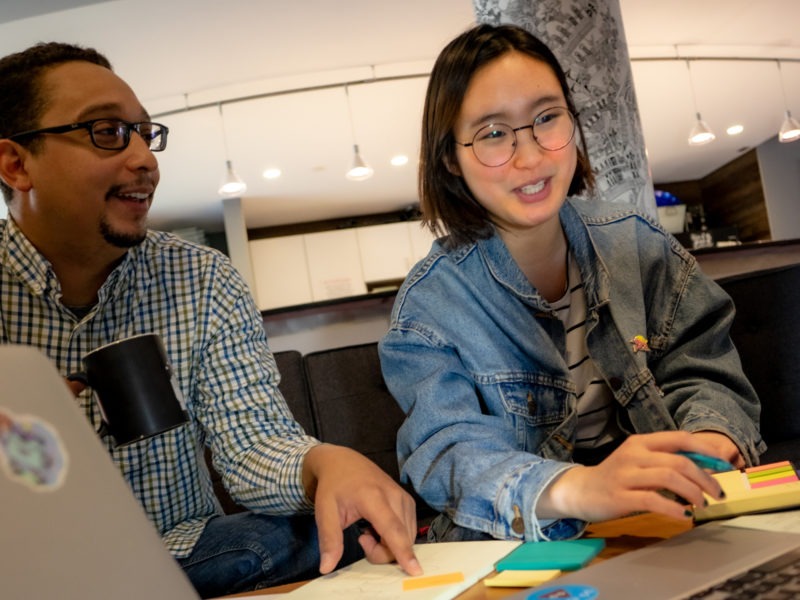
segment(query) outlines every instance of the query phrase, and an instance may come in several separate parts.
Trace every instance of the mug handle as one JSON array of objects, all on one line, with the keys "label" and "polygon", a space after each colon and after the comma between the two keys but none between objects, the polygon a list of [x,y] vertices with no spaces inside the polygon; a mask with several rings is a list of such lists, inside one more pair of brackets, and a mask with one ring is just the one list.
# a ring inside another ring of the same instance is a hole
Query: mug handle
[{"label": "mug handle", "polygon": [[83,384],[88,387],[89,385],[87,374],[84,372],[76,372],[67,375],[66,378],[69,381],[75,381]]},{"label": "mug handle", "polygon": [[[107,420],[101,403],[98,400],[96,403],[99,409],[101,418],[100,426],[97,432],[100,437],[104,437],[110,434],[107,423]],[[89,388],[90,386],[86,372],[76,372],[67,375],[66,378],[69,381],[75,381],[81,383]]]}]

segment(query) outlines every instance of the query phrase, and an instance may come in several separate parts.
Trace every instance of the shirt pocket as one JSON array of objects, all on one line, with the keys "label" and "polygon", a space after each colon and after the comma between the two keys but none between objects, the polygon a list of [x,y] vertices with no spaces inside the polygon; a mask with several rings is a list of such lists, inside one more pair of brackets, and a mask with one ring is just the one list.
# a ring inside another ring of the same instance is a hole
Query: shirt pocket
[{"label": "shirt pocket", "polygon": [[152,473],[165,473],[161,477],[169,477],[178,476],[170,469],[179,461],[184,461],[185,457],[195,455],[186,452],[186,448],[194,448],[191,441],[191,423],[184,423],[176,427],[156,435],[121,446],[115,446],[112,437],[106,438],[112,458],[126,479],[132,487],[136,487],[136,481],[141,482],[153,476]]},{"label": "shirt pocket", "polygon": [[513,381],[507,380],[498,384],[500,396],[506,412],[506,417],[510,420],[515,433],[517,444],[521,450],[536,452],[551,435],[565,423],[570,412],[569,391],[553,382],[544,381],[540,378],[533,380],[524,377]]}]

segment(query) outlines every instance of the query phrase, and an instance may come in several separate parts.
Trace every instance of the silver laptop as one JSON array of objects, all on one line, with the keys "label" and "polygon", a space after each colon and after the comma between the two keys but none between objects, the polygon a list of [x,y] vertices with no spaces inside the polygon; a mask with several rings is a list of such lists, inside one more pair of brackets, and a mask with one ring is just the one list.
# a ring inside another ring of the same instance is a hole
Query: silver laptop
[{"label": "silver laptop", "polygon": [[2,345],[0,349],[0,536],[0,595],[5,600],[40,600],[54,598],[66,600],[133,599],[197,600],[196,592],[163,543],[75,402],[53,364],[39,351],[26,346]]},{"label": "silver laptop", "polygon": [[[746,582],[760,577],[760,568],[764,573],[763,580],[785,579],[774,574],[787,567],[795,576],[794,593],[784,597],[800,598],[800,550],[800,534],[757,530],[726,526],[717,521],[690,530],[677,536],[596,564],[511,596],[509,600],[571,599],[624,600],[666,600],[694,598],[696,594],[727,581],[730,587],[742,592]],[[736,597],[758,598],[767,597],[764,591]],[[719,591],[707,597],[715,600],[726,598],[725,592]],[[750,571],[755,566],[758,570],[734,582],[730,580]]]}]

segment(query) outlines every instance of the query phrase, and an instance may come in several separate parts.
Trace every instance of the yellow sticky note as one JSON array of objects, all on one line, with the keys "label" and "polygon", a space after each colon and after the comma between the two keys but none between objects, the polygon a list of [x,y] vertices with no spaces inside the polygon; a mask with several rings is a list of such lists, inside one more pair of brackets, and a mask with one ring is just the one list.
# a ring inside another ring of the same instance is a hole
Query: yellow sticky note
[{"label": "yellow sticky note", "polygon": [[449,573],[409,578],[404,579],[402,583],[403,591],[408,591],[449,584],[458,583],[464,581],[464,576],[462,572]]},{"label": "yellow sticky note", "polygon": [[493,576],[487,577],[483,580],[485,585],[491,587],[531,587],[551,580],[561,574],[561,570],[506,570],[500,572]]}]

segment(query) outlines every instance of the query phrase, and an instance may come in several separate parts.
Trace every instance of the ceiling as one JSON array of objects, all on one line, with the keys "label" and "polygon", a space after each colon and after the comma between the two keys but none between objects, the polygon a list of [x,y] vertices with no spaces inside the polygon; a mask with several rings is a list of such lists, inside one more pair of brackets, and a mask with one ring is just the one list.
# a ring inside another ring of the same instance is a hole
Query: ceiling
[{"label": "ceiling", "polygon": [[[38,41],[58,40],[96,47],[110,58],[117,73],[129,82],[153,117],[170,127],[169,149],[158,156],[163,174],[150,217],[155,228],[172,229],[193,226],[216,232],[224,228],[219,189],[227,153],[239,175],[249,183],[243,201],[247,227],[252,228],[394,211],[416,205],[416,159],[421,106],[428,72],[441,47],[475,21],[471,0],[297,0],[113,0],[41,0],[37,2],[2,0],[0,7],[0,55],[18,51]],[[707,60],[691,62],[697,106],[718,137],[714,144],[692,148],[685,143],[695,112],[684,60],[643,60],[657,58],[702,57],[794,60],[781,64],[789,108],[800,117],[800,2],[793,0],[673,0],[620,0],[621,9],[653,181],[660,183],[698,179],[775,135],[785,109],[776,60]],[[376,174],[370,180],[356,183],[345,179],[355,140]],[[274,181],[262,178],[263,169],[277,165],[284,174]],[[389,159],[399,152],[412,158],[404,167],[389,166]],[[734,122],[744,125],[743,134],[728,137],[724,130]],[[351,128],[344,86],[347,81],[353,122]],[[230,104],[226,100],[256,96],[260,98]]]}]

